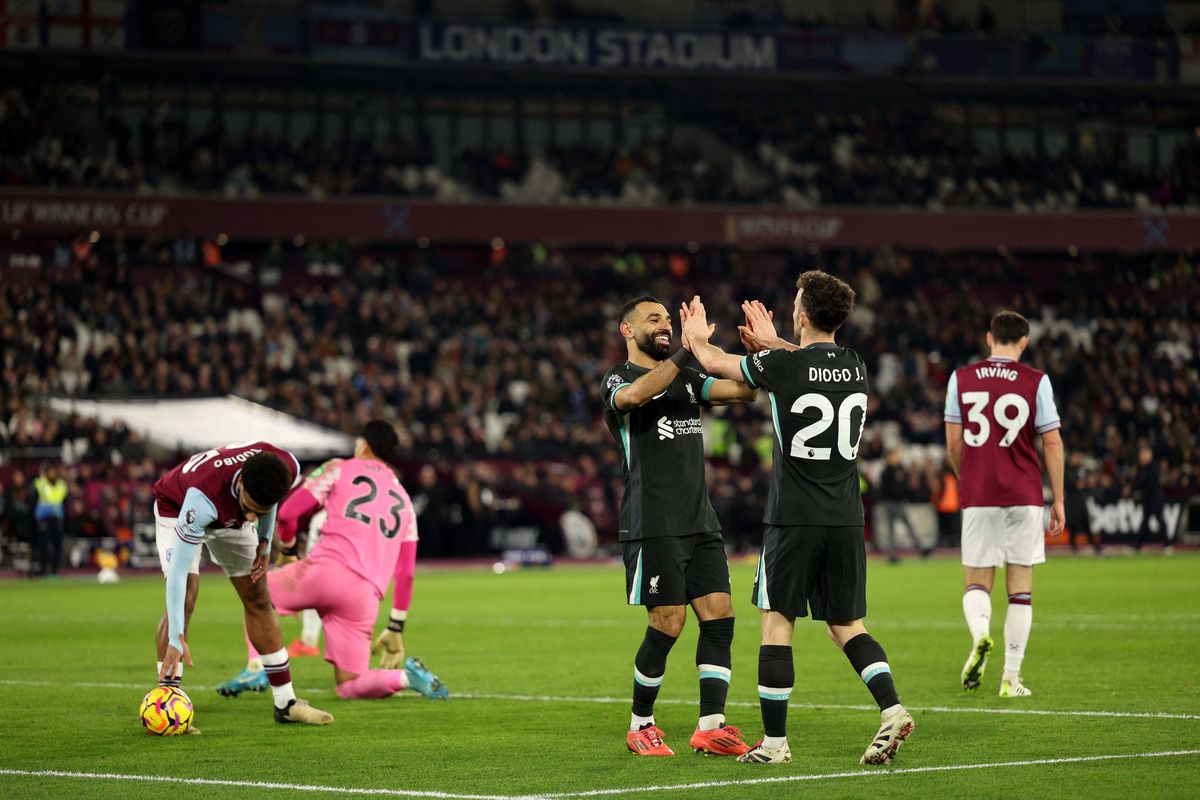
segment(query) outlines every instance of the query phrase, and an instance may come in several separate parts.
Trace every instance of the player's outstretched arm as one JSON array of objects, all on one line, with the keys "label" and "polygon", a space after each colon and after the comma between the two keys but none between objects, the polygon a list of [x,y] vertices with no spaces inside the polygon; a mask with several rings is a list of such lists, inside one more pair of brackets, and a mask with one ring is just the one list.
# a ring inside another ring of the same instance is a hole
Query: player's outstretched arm
[{"label": "player's outstretched arm", "polygon": [[186,583],[189,568],[203,539],[205,529],[216,521],[216,508],[202,491],[192,486],[185,495],[175,530],[176,540],[174,547],[169,550],[169,559],[166,572],[166,601],[168,621],[168,646],[160,676],[171,675],[182,658],[191,667],[190,653],[184,640]]},{"label": "player's outstretched arm", "polygon": [[280,559],[277,564],[287,563],[297,559],[299,542],[298,537],[299,531],[307,529],[312,518],[321,507],[320,501],[310,492],[308,482],[288,496],[279,507],[276,528],[281,549]]},{"label": "player's outstretched arm", "polygon": [[265,576],[269,562],[272,538],[276,525],[278,510],[278,504],[271,507],[269,512],[259,517],[257,522],[258,544],[256,555],[250,575],[252,582],[256,582]]},{"label": "player's outstretched arm", "polygon": [[410,607],[413,593],[415,566],[418,544],[418,540],[414,539],[402,543],[396,566],[394,580],[393,603],[393,611],[398,611],[406,615]]},{"label": "player's outstretched arm", "polygon": [[761,301],[743,301],[742,308],[745,315],[745,324],[737,328],[747,353],[756,353],[765,350],[776,349],[799,350],[799,345],[785,340],[777,334],[773,321],[774,313],[768,310]]},{"label": "player's outstretched arm", "polygon": [[689,358],[688,350],[681,348],[668,359],[664,360],[648,373],[638,378],[629,385],[619,389],[613,396],[612,403],[618,412],[626,412],[643,405],[666,390],[679,373],[681,367]]},{"label": "player's outstretched arm", "polygon": [[1050,534],[1058,534],[1065,526],[1064,486],[1065,454],[1064,447],[1059,429],[1054,429],[1041,435],[1043,454],[1053,496],[1050,521]]},{"label": "player's outstretched arm", "polygon": [[680,313],[684,341],[708,373],[740,383],[746,383],[741,368],[741,357],[726,353],[709,341],[715,329],[715,324],[708,324],[705,308],[699,297],[695,296],[691,302],[681,306]]},{"label": "player's outstretched arm", "polygon": [[181,652],[174,644],[168,644],[159,675],[160,682],[168,679],[178,673],[178,667],[182,662],[189,666],[194,666],[184,634],[179,635],[179,647],[183,648]]},{"label": "player's outstretched arm", "polygon": [[193,663],[184,637],[186,584],[189,567],[200,545],[192,544],[179,540],[172,549],[166,576],[166,599],[168,622],[168,642],[160,674],[160,679],[176,674],[176,668],[181,661],[192,667]]},{"label": "player's outstretched arm", "polygon": [[405,652],[403,636],[413,591],[415,564],[418,543],[416,539],[402,543],[397,562],[393,595],[393,606],[386,629],[377,637],[372,648],[372,653],[383,653],[380,666],[385,669],[398,669],[403,664]]},{"label": "player's outstretched arm", "polygon": [[277,522],[278,514],[278,503],[270,508],[269,512],[258,517],[257,524],[258,537],[261,541],[265,541],[269,544],[274,534]]},{"label": "player's outstretched arm", "polygon": [[709,401],[714,406],[748,402],[754,402],[758,396],[758,390],[743,383],[739,383],[735,381],[722,379],[713,383],[709,392]]}]

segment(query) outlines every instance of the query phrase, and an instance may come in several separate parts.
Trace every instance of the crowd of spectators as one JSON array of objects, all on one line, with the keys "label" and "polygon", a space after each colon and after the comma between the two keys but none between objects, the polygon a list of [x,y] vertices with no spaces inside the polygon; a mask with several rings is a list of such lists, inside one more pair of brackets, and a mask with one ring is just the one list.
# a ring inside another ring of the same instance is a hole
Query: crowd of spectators
[{"label": "crowd of spectators", "polygon": [[[301,251],[283,253],[276,268],[288,277],[269,289],[204,270],[139,266],[137,249],[117,263],[43,269],[36,282],[7,282],[0,291],[0,398],[5,409],[0,443],[11,458],[32,445],[70,449],[77,461],[137,461],[149,451],[135,432],[74,417],[60,418],[41,404],[49,395],[162,396],[233,393],[349,434],[377,415],[400,422],[404,468],[411,476],[430,463],[464,500],[451,517],[476,520],[471,548],[487,547],[486,532],[522,497],[526,514],[550,526],[565,507],[580,510],[610,537],[621,484],[618,454],[600,418],[600,377],[625,354],[613,317],[626,298],[649,290],[672,308],[695,291],[704,296],[724,347],[737,350],[734,314],[742,298],[760,297],[789,333],[794,276],[804,269],[823,268],[847,278],[859,291],[859,306],[839,336],[872,366],[868,432],[861,451],[869,484],[886,449],[905,448],[905,480],[915,496],[935,494],[941,474],[943,392],[950,370],[981,355],[987,319],[1002,304],[1024,312],[1035,326],[1026,361],[1049,372],[1054,381],[1067,449],[1087,454],[1086,468],[1120,485],[1131,481],[1140,443],[1153,447],[1167,495],[1181,497],[1200,490],[1194,409],[1200,406],[1200,327],[1193,311],[1200,301],[1194,258],[1179,254],[1132,257],[1024,257],[893,252],[809,251],[752,255],[716,250],[687,255],[661,252],[561,251],[538,247],[496,251],[484,248],[350,250],[342,276],[317,275]],[[732,530],[747,530],[761,505],[773,434],[768,411],[762,405],[716,408],[708,417],[714,499]],[[451,539],[434,551],[452,554],[463,545]]]},{"label": "crowd of spectators", "polygon": [[1169,169],[1132,166],[1121,154],[1098,148],[1048,155],[989,152],[980,148],[965,125],[947,123],[928,114],[907,111],[793,116],[775,110],[726,115],[718,132],[729,150],[704,153],[696,139],[683,134],[621,150],[581,146],[545,148],[530,156],[502,151],[464,150],[454,163],[449,191],[455,196],[482,196],[514,202],[640,205],[767,202],[794,208],[865,205],[931,208],[994,208],[1021,211],[1067,211],[1077,209],[1151,209],[1200,205],[1200,146],[1189,139],[1169,155]]},{"label": "crowd of spectators", "polygon": [[982,148],[967,124],[949,121],[935,113],[907,109],[838,115],[825,113],[790,114],[755,110],[723,119],[721,135],[765,175],[765,182],[747,181],[748,193],[737,199],[750,200],[763,190],[774,201],[799,208],[826,205],[898,205],[935,208],[999,208],[1020,211],[1056,211],[1090,208],[1161,208],[1199,205],[1200,146],[1191,138],[1165,154],[1166,168],[1130,164],[1124,138],[1102,144],[1095,139],[1081,139],[1079,148],[1039,153],[1032,143],[1026,152]]},{"label": "crowd of spectators", "polygon": [[750,105],[739,112],[680,119],[673,134],[608,148],[586,143],[538,147],[464,147],[451,157],[440,157],[430,133],[422,128],[414,143],[397,136],[309,137],[298,145],[276,132],[252,127],[235,136],[217,112],[199,126],[196,113],[164,103],[145,113],[136,125],[77,102],[76,93],[41,85],[5,93],[0,108],[0,182],[7,186],[124,190],[145,193],[209,192],[239,197],[294,193],[316,198],[352,195],[399,195],[453,201],[496,199],[509,202],[638,205],[709,203],[770,203],[802,208],[835,205],[898,205],[937,208],[997,208],[1019,210],[1068,210],[1078,208],[1160,208],[1200,206],[1200,144],[1192,137],[1160,156],[1160,166],[1130,164],[1124,140],[1099,146],[1090,141],[1062,152],[982,149],[968,124],[946,120],[932,110],[864,110],[855,113],[799,112]]},{"label": "crowd of spectators", "polygon": [[158,476],[158,466],[153,459],[128,460],[118,466],[104,460],[61,463],[50,457],[36,460],[18,460],[0,467],[0,562],[6,567],[15,567],[30,574],[57,572],[57,562],[39,570],[38,535],[39,521],[34,517],[38,498],[33,485],[39,473],[54,472],[64,480],[66,494],[61,525],[70,549],[59,556],[66,565],[76,567],[90,563],[94,550],[101,548],[121,555],[125,562],[136,546],[134,531],[140,527],[147,536],[148,551],[153,547],[153,526],[151,485]]}]

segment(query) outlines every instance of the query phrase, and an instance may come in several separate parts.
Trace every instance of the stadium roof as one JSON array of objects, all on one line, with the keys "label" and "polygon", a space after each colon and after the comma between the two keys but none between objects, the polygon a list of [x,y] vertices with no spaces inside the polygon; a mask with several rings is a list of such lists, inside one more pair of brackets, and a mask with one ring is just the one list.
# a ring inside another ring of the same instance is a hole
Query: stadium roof
[{"label": "stadium roof", "polygon": [[77,413],[97,418],[101,423],[107,425],[119,420],[151,442],[170,449],[196,451],[236,442],[264,440],[289,450],[304,460],[347,454],[353,449],[353,438],[235,396],[196,399],[84,400],[65,398],[50,398],[50,404],[55,410],[64,413]]}]

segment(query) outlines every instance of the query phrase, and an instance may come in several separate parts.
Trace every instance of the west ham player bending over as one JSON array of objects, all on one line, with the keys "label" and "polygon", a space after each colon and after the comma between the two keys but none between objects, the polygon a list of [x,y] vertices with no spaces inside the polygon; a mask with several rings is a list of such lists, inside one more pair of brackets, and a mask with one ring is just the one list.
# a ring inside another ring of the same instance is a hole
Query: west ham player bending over
[{"label": "west ham player bending over", "polygon": [[978,689],[994,642],[990,636],[991,593],[996,567],[1005,565],[1008,602],[1004,633],[1005,663],[999,691],[1000,698],[1029,696],[1032,692],[1022,684],[1020,671],[1032,624],[1032,566],[1045,561],[1041,469],[1034,442],[1040,436],[1053,496],[1050,523],[1051,533],[1064,527],[1064,451],[1059,429],[1061,425],[1048,375],[1018,362],[1028,343],[1029,322],[1014,311],[1002,310],[992,318],[987,340],[992,355],[987,359],[958,369],[949,378],[944,417],[949,458],[960,478],[963,513],[962,551],[965,585],[963,608],[973,643],[960,677],[965,691]]},{"label": "west ham player bending over", "polygon": [[684,348],[671,355],[671,319],[663,304],[646,295],[629,301],[620,312],[619,329],[627,348],[627,361],[610,369],[604,379],[605,420],[621,451],[626,487],[621,501],[619,538],[625,554],[627,603],[647,606],[649,623],[634,661],[633,704],[626,746],[640,756],[673,756],[654,720],[653,706],[665,674],[667,657],[683,629],[689,604],[700,622],[696,658],[700,689],[700,719],[689,743],[693,749],[716,755],[740,755],[748,750],[736,727],[726,725],[724,712],[731,673],[731,646],[734,630],[728,565],[719,523],[707,493],[700,407],[754,400],[757,392],[728,380],[718,380],[683,365],[691,357]]},{"label": "west ham player bending over", "polygon": [[185,632],[197,599],[200,546],[205,544],[214,562],[221,565],[243,602],[245,631],[263,655],[274,700],[276,722],[327,725],[334,717],[296,698],[291,681],[289,663],[264,577],[277,510],[276,504],[299,479],[299,465],[293,454],[265,442],[245,442],[198,453],[166,474],[154,485],[157,546],[166,581],[166,614],[158,626],[159,685],[180,685],[184,661],[192,665]]},{"label": "west ham player bending over", "polygon": [[856,464],[868,399],[867,368],[857,352],[835,344],[834,335],[853,309],[855,293],[845,282],[820,271],[808,271],[799,276],[792,317],[799,345],[780,339],[762,303],[745,303],[746,325],[739,329],[746,346],[760,351],[744,358],[728,354],[708,343],[712,330],[699,297],[682,309],[684,335],[707,370],[768,391],[777,432],[770,492],[764,519],[766,526],[753,598],[761,613],[762,643],[759,655],[759,694],[765,737],[738,760],[746,763],[786,763],[792,759],[786,736],[787,703],[795,681],[792,644],[796,616],[826,621],[830,638],[841,649],[880,707],[881,724],[859,763],[888,764],[914,728],[913,717],[901,706],[886,654],[862,623],[866,614],[865,523]]},{"label": "west ham player bending over", "polygon": [[[447,699],[448,689],[414,657],[404,661],[403,631],[412,595],[418,537],[416,519],[409,496],[389,464],[398,446],[398,436],[389,422],[376,420],[366,423],[357,439],[353,458],[331,460],[313,472],[283,504],[279,513],[280,544],[293,562],[268,574],[267,580],[276,609],[285,616],[307,608],[316,610],[324,624],[326,641],[325,659],[332,664],[339,698],[384,698],[410,688],[432,699]],[[220,694],[233,697],[248,689],[260,691],[272,668],[259,658],[252,640],[248,642],[250,662],[240,675],[218,687]],[[371,636],[380,603],[394,575],[395,589],[390,621],[375,643],[374,652],[383,651],[382,669],[370,670]],[[327,513],[319,546],[301,561],[295,561],[298,533],[323,506]]]}]

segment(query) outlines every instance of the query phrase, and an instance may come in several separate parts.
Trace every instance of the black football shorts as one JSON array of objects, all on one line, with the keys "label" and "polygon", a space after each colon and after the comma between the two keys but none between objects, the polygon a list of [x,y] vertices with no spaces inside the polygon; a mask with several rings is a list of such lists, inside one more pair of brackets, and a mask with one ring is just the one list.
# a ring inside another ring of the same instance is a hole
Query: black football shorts
[{"label": "black football shorts", "polygon": [[759,609],[776,611],[788,616],[801,617],[811,615],[813,619],[831,622],[850,622],[866,616],[866,552],[863,526],[832,527],[811,525],[783,526],[767,525],[752,595],[753,602]]},{"label": "black football shorts", "polygon": [[626,568],[626,595],[628,604],[652,607],[662,605],[685,605],[697,598],[711,593],[730,593],[730,577],[723,538],[718,530],[680,537],[658,537],[624,543],[624,560]]}]

